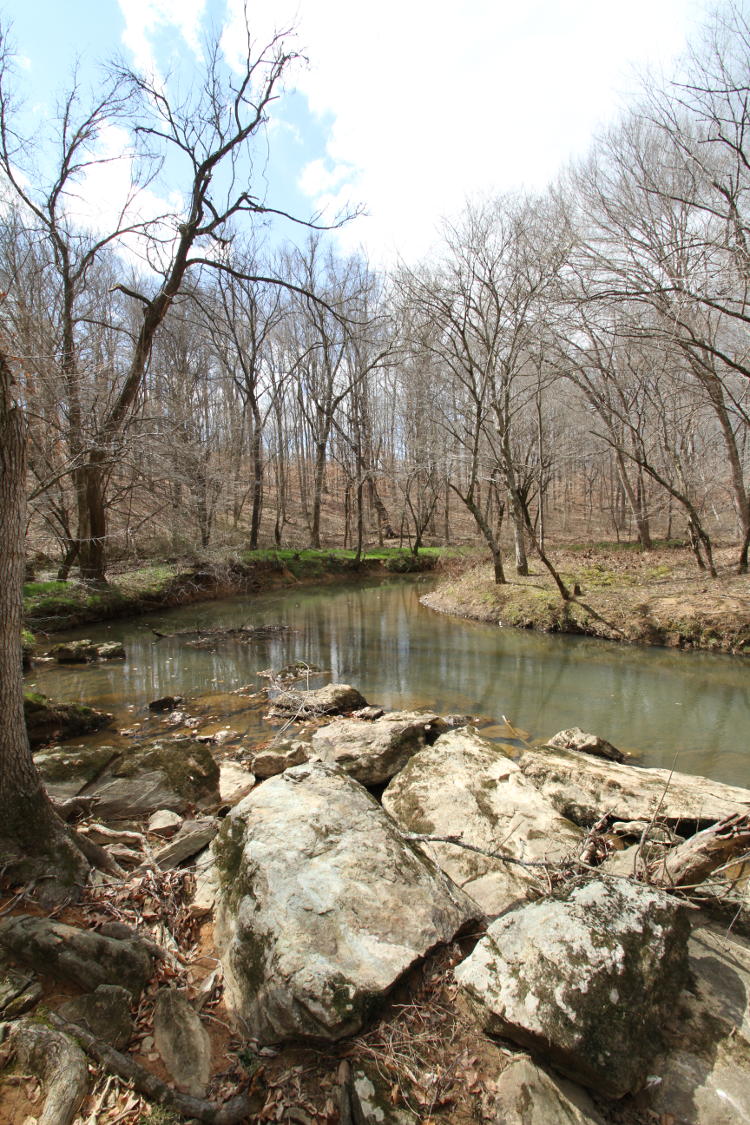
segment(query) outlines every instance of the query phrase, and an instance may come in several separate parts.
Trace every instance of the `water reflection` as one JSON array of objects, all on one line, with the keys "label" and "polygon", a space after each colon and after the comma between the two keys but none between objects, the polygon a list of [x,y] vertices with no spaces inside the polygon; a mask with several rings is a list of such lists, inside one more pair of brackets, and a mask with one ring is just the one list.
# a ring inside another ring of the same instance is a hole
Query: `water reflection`
[{"label": "water reflection", "polygon": [[[31,678],[39,689],[59,699],[85,701],[115,712],[120,720],[145,711],[148,701],[163,694],[212,694],[212,712],[219,713],[221,693],[256,681],[258,671],[300,659],[330,671],[335,679],[356,684],[369,700],[390,707],[428,706],[443,712],[463,712],[507,719],[540,738],[573,724],[598,732],[619,746],[640,751],[646,764],[671,766],[676,759],[679,768],[750,786],[750,708],[747,691],[747,663],[741,658],[622,646],[583,638],[544,636],[459,621],[436,614],[417,603],[425,584],[400,579],[372,585],[310,588],[193,606],[147,618],[84,629],[72,635],[123,639],[129,655],[126,663],[75,668],[38,669]],[[294,631],[264,638],[250,645],[227,641],[214,652],[189,648],[177,638],[156,639],[150,627],[165,631],[206,626],[287,623]],[[236,702],[226,701],[227,712],[236,710]]]}]

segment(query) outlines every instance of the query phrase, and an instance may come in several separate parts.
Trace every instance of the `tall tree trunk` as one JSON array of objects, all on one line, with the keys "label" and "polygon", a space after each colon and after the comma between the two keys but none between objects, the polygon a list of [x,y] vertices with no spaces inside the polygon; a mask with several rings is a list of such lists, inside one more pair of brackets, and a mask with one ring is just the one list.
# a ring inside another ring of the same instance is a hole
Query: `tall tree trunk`
[{"label": "tall tree trunk", "polygon": [[22,595],[24,572],[26,446],[25,423],[21,409],[13,402],[11,373],[5,354],[0,351],[0,716],[0,868],[6,876],[19,881],[45,879],[40,889],[47,900],[59,897],[85,878],[89,866],[73,843],[52,807],[32,758],[25,726],[21,653]]}]

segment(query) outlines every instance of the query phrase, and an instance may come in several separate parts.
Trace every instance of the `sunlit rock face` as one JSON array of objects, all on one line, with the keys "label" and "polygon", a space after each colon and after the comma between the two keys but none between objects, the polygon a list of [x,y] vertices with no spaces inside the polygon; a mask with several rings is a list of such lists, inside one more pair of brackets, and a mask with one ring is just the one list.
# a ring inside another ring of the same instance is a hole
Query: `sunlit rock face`
[{"label": "sunlit rock face", "polygon": [[266,781],[231,811],[214,846],[219,875],[216,918],[217,943],[225,975],[227,1003],[243,1032],[265,1043],[301,1038],[333,1041],[360,1029],[378,1000],[411,965],[438,943],[450,941],[462,926],[478,914],[476,905],[427,858],[403,840],[395,824],[363,787],[334,766],[318,762],[300,765]]}]

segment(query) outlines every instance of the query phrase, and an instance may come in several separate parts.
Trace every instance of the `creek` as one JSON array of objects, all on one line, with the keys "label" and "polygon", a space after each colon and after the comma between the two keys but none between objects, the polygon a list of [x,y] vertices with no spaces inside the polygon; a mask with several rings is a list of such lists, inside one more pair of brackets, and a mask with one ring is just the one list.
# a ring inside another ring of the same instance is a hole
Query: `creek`
[{"label": "creek", "polygon": [[[637,753],[642,764],[676,769],[750,787],[750,699],[747,688],[748,670],[745,658],[624,645],[578,637],[535,634],[449,618],[419,605],[419,598],[430,586],[423,580],[395,578],[365,584],[307,587],[200,604],[69,632],[54,641],[85,636],[95,641],[123,640],[128,660],[84,666],[41,666],[27,676],[27,687],[64,702],[81,702],[113,712],[119,726],[140,722],[148,727],[148,702],[165,694],[198,698],[209,716],[257,740],[268,738],[273,729],[262,720],[262,711],[231,692],[242,685],[264,686],[257,672],[301,660],[332,674],[311,681],[311,687],[331,679],[356,685],[369,701],[390,709],[419,707],[483,717],[481,724],[489,737],[508,738],[509,728],[500,725],[503,716],[527,738],[546,738],[561,729],[574,725],[601,735],[619,747]],[[159,631],[280,624],[292,628],[247,644],[226,638],[210,650],[192,648],[180,637],[156,638],[151,629]]]}]

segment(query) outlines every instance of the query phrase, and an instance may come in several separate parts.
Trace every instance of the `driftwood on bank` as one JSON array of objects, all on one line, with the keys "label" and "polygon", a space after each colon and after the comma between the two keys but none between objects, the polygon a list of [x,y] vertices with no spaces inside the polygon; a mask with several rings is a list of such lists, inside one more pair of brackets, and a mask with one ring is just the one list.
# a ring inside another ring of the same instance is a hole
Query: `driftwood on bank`
[{"label": "driftwood on bank", "polygon": [[268,624],[268,625],[229,627],[208,627],[204,629],[180,630],[170,633],[164,633],[152,628],[150,630],[158,640],[165,639],[176,639],[194,647],[202,647],[208,645],[213,645],[223,640],[238,641],[242,643],[249,643],[293,631],[292,627],[285,624]]},{"label": "driftwood on bank", "polygon": [[715,871],[734,859],[739,859],[750,847],[750,815],[738,813],[728,817],[691,837],[682,843],[672,848],[649,869],[649,878],[651,883],[665,888],[686,889],[700,885]]},{"label": "driftwood on bank", "polygon": [[260,1095],[245,1094],[236,1096],[222,1105],[177,1091],[148,1071],[129,1056],[123,1054],[96,1037],[80,1025],[68,1022],[57,1013],[51,1012],[47,1017],[54,1028],[72,1037],[90,1057],[94,1059],[109,1072],[128,1082],[132,1082],[134,1089],[150,1101],[173,1109],[184,1118],[193,1119],[211,1125],[239,1125],[261,1109],[262,1099]]}]

